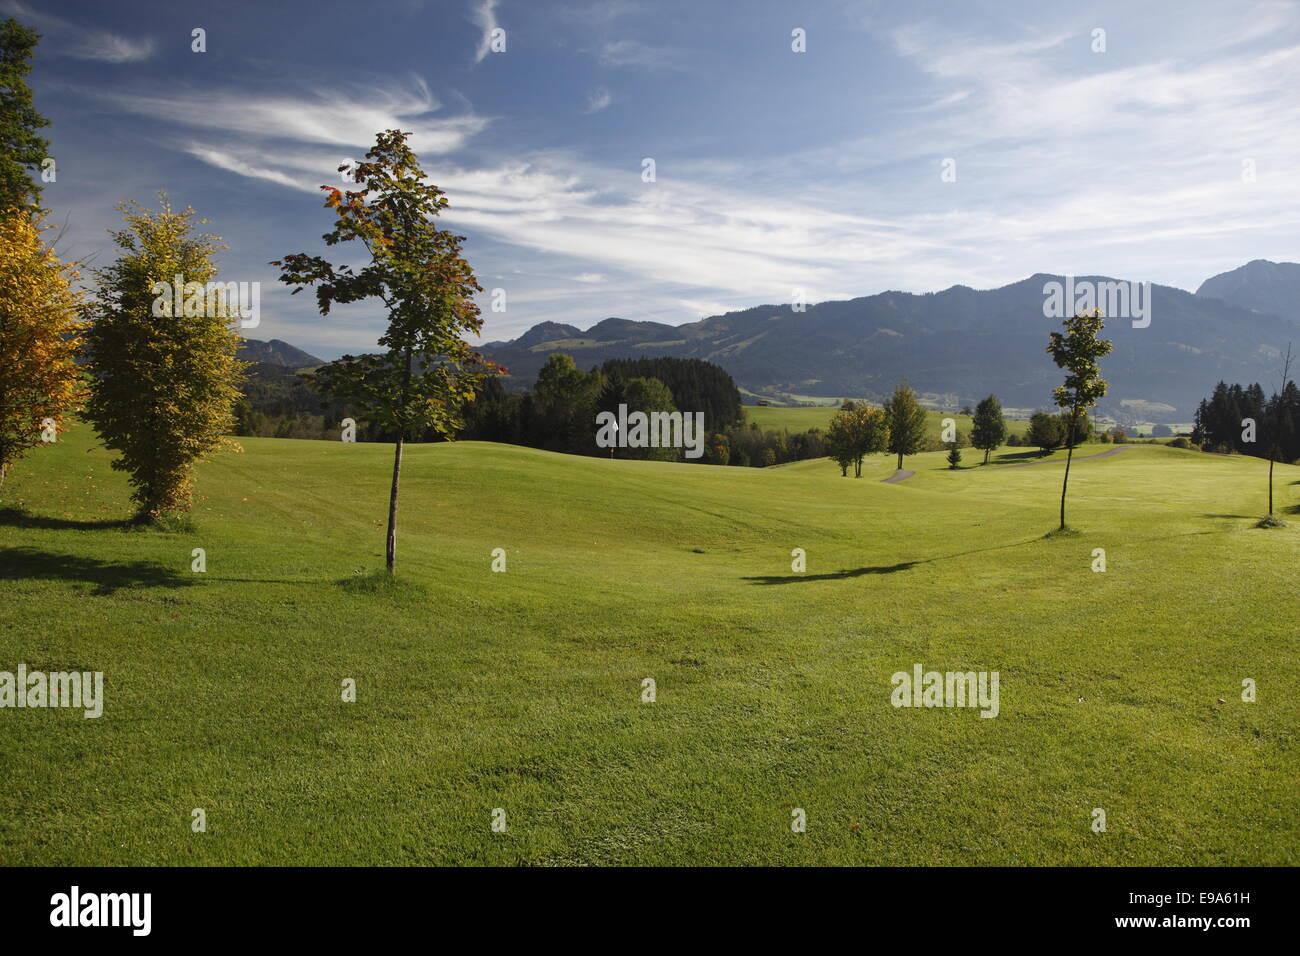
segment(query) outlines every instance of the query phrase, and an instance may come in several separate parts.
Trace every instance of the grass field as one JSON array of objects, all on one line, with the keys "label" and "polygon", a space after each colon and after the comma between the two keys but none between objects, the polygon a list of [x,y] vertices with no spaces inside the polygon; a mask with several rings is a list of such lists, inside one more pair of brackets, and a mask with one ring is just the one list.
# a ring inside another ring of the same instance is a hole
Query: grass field
[{"label": "grass field", "polygon": [[[745,422],[757,423],[762,429],[787,430],[792,433],[806,431],[813,428],[825,430],[838,408],[825,406],[813,407],[744,406]],[[972,416],[927,410],[927,417],[932,434],[940,434],[943,418],[952,418],[961,432],[969,436],[972,425]],[[1028,421],[1007,419],[1008,434],[1023,435],[1028,431]]]},{"label": "grass field", "polygon": [[[765,469],[601,460],[484,443],[410,446],[403,475],[398,587],[379,586],[391,450],[388,446],[259,439],[200,468],[192,530],[129,531],[126,484],[84,425],[14,468],[0,501],[0,670],[103,670],[106,708],[98,720],[68,709],[0,710],[0,863],[9,864],[1293,864],[1300,863],[1300,791],[1297,774],[1300,525],[1258,531],[1267,463],[1143,445],[1074,467],[1071,479],[1071,536],[1052,537],[1062,466],[946,468],[941,452],[907,460],[915,478],[886,486],[893,459],[873,457],[857,481],[823,460]],[[927,669],[1000,672],[1001,708],[995,720],[970,709],[894,709],[890,676],[918,663]],[[1277,466],[1281,511],[1300,507],[1300,467]],[[791,573],[794,547],[807,549],[807,573]],[[807,833],[791,832],[792,808],[807,811]],[[1242,679],[1258,681],[1258,702],[1241,701]],[[1106,549],[1107,573],[1091,572],[1093,548]],[[657,702],[641,703],[643,678],[657,681]],[[207,833],[191,832],[192,809],[206,810]],[[505,574],[489,570],[496,547],[509,555]],[[1091,831],[1093,808],[1106,810],[1107,832]],[[357,702],[341,701],[343,679],[356,679]],[[206,573],[189,570],[196,547],[206,549]],[[494,807],[506,810],[506,832],[490,829]]]}]

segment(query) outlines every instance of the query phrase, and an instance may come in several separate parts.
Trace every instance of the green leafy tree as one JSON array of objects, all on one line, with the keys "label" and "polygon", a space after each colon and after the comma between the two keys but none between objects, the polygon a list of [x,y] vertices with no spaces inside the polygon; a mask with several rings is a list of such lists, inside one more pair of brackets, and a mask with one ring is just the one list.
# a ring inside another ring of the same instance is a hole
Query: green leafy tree
[{"label": "green leafy tree", "polygon": [[0,24],[0,211],[11,208],[33,208],[39,205],[41,186],[26,174],[28,169],[37,170],[47,156],[50,143],[35,132],[50,124],[34,107],[32,93],[26,82],[34,50],[40,39],[40,35],[11,17]]},{"label": "green leafy tree", "polygon": [[540,370],[534,389],[534,406],[540,446],[556,451],[591,454],[596,453],[594,420],[599,397],[603,390],[603,376],[599,371],[583,372],[568,354],[553,353]]},{"label": "green leafy tree", "polygon": [[1079,415],[1093,407],[1107,393],[1107,382],[1100,377],[1099,360],[1113,350],[1112,342],[1098,338],[1105,322],[1097,309],[1063,320],[1064,332],[1052,332],[1047,350],[1057,365],[1067,373],[1063,384],[1053,390],[1057,406],[1070,413],[1065,435],[1068,451],[1060,505],[1060,529],[1066,528],[1066,493]]},{"label": "green leafy tree", "polygon": [[888,451],[898,456],[898,469],[902,470],[904,456],[915,454],[920,450],[925,437],[927,419],[925,410],[920,404],[914,392],[906,383],[901,383],[884,405],[884,412],[889,434]]},{"label": "green leafy tree", "polygon": [[951,470],[956,470],[961,462],[962,456],[956,440],[950,444],[950,449],[947,458]]},{"label": "green leafy tree", "polygon": [[889,431],[884,412],[863,402],[847,401],[832,419],[828,432],[829,455],[842,467],[842,475],[847,475],[848,464],[852,464],[855,469],[855,477],[861,477],[863,459],[866,455],[886,450],[889,440]]},{"label": "green leafy tree", "polygon": [[[221,248],[218,237],[192,232],[198,221],[192,208],[175,213],[163,195],[158,213],[131,202],[118,204],[128,227],[112,234],[121,254],[114,264],[95,273],[99,284],[93,322],[85,336],[91,371],[86,414],[106,446],[120,454],[111,467],[129,473],[139,519],[155,519],[191,507],[193,463],[224,447],[238,447],[224,437],[233,431],[244,364],[235,357],[240,338],[231,304],[202,288],[218,277],[213,257]],[[186,284],[183,303],[153,288],[156,282],[169,286],[178,274]]]},{"label": "green leafy tree", "polygon": [[990,454],[1006,441],[1008,429],[999,400],[996,396],[991,394],[976,405],[973,418],[971,442],[974,447],[984,452],[984,464],[988,463]]},{"label": "green leafy tree", "polygon": [[1031,416],[1026,438],[1027,444],[1040,448],[1040,455],[1045,456],[1061,446],[1064,442],[1064,433],[1062,420],[1059,416],[1046,412],[1036,412]]},{"label": "green leafy tree", "polygon": [[1092,421],[1086,413],[1081,411],[1075,414],[1070,411],[1065,411],[1060,414],[1062,439],[1060,444],[1066,444],[1073,439],[1075,445],[1083,444],[1091,440],[1094,432]]},{"label": "green leafy tree", "polygon": [[[623,399],[627,406],[629,414],[634,411],[644,412],[648,416],[654,412],[677,412],[672,393],[664,383],[654,378],[636,377],[625,381],[622,389]],[[681,450],[673,447],[647,447],[620,449],[620,457],[648,460],[675,461],[681,456]]]},{"label": "green leafy tree", "polygon": [[848,468],[855,462],[855,455],[852,418],[848,407],[854,404],[850,402],[833,416],[827,428],[826,439],[827,455],[840,467],[843,478],[847,476]]},{"label": "green leafy tree", "polygon": [[482,321],[473,294],[482,291],[461,251],[462,237],[436,227],[434,220],[449,205],[442,190],[428,182],[402,130],[380,132],[364,160],[352,165],[352,176],[359,188],[344,192],[326,185],[326,207],[337,214],[333,229],[322,237],[327,245],[359,241],[369,261],[359,269],[299,253],[271,263],[281,268],[280,281],[295,287],[294,293],[314,285],[320,314],[329,315],[332,306],[377,297],[388,311],[389,325],[378,341],[387,351],[379,355],[348,356],[317,371],[313,381],[324,397],[358,408],[372,423],[396,435],[386,542],[386,569],[394,573],[400,475],[404,442],[413,431],[427,429],[451,441],[462,424],[462,404],[472,400],[482,377],[495,368],[470,348],[461,335],[480,332]]}]

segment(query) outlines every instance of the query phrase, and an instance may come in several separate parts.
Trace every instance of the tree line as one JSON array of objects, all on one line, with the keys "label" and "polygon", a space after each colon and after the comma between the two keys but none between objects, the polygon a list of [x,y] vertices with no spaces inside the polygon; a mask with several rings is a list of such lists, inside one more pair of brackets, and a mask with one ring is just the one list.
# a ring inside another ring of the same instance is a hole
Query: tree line
[{"label": "tree line", "polygon": [[1272,450],[1278,461],[1295,463],[1300,460],[1300,388],[1289,378],[1282,387],[1268,396],[1260,384],[1243,385],[1218,382],[1210,396],[1199,403],[1191,438],[1204,452],[1235,453],[1268,459]]}]

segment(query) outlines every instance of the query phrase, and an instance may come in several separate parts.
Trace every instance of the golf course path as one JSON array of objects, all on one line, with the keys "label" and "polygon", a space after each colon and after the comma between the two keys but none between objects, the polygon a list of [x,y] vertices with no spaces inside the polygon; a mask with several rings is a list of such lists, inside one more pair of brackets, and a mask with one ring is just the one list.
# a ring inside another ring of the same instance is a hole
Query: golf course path
[{"label": "golf course path", "polygon": [[900,469],[892,476],[883,480],[884,483],[897,483],[912,477],[916,471]]},{"label": "golf course path", "polygon": [[[1094,455],[1086,456],[1073,460],[1078,461],[1089,460],[1107,457],[1123,451],[1128,447],[1122,445]],[[1055,459],[1050,461],[1035,461],[1023,462],[1002,466],[1004,468],[1013,468],[1053,463],[1061,463],[1064,459]]]}]

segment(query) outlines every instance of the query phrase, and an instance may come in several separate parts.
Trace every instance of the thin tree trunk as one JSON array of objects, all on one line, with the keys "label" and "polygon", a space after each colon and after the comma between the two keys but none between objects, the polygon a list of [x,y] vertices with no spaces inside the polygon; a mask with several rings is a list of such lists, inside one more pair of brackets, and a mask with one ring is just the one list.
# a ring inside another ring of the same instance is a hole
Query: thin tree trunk
[{"label": "thin tree trunk", "polygon": [[1274,461],[1276,457],[1275,450],[1270,453],[1270,463],[1268,483],[1269,485],[1269,507],[1268,514],[1272,517],[1274,508],[1273,489],[1273,481]]},{"label": "thin tree trunk", "polygon": [[[386,545],[386,563],[387,573],[391,577],[395,571],[396,527],[400,473],[403,450],[405,428],[399,424],[395,448],[395,454],[390,495],[389,515]],[[410,348],[401,352],[404,365],[401,392],[402,407],[405,408],[408,398],[412,357]]]},{"label": "thin tree trunk", "polygon": [[403,434],[399,432],[396,443],[390,497],[386,549],[386,566],[389,576],[393,575],[395,566],[396,528],[400,472],[403,450]]},{"label": "thin tree trunk", "polygon": [[902,470],[903,462],[903,453],[899,451],[898,455],[898,459],[897,470]]},{"label": "thin tree trunk", "polygon": [[1064,530],[1066,526],[1066,493],[1074,443],[1075,426],[1077,417],[1077,409],[1072,411],[1067,438],[1067,465],[1064,476],[1060,508],[1060,530]]},{"label": "thin tree trunk", "polygon": [[992,449],[985,449],[985,458],[983,463],[987,466],[991,450]]}]

